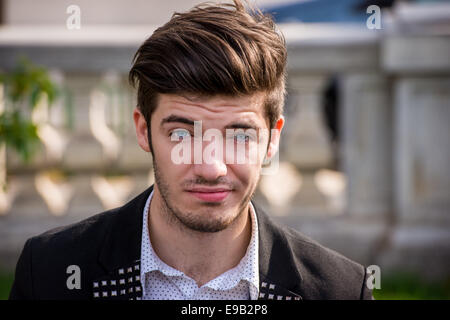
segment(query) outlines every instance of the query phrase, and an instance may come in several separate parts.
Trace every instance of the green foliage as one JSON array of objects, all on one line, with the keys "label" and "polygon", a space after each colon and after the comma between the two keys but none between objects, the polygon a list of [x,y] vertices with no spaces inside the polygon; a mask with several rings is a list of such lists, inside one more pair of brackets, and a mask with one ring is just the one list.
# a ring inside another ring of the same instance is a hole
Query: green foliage
[{"label": "green foliage", "polygon": [[[43,96],[47,96],[49,106],[53,103],[58,93],[57,89],[50,79],[47,72],[44,68],[36,66],[23,57],[19,62],[17,66],[12,72],[0,74],[0,82],[4,87],[6,107],[0,115],[0,144],[4,143],[9,147],[16,151],[21,157],[23,161],[29,161],[39,146],[39,138],[37,132],[37,126],[30,120],[30,111],[36,107]],[[29,110],[24,109],[28,106]]]},{"label": "green foliage", "polygon": [[8,272],[0,271],[0,300],[7,300],[9,296],[9,293],[11,289],[14,278],[13,272]]},{"label": "green foliage", "polygon": [[37,126],[23,117],[19,111],[14,110],[4,112],[0,116],[0,143],[6,143],[6,145],[13,148],[21,157],[25,161],[29,161],[31,157],[37,149],[39,138],[37,134]]},{"label": "green foliage", "polygon": [[46,94],[48,98],[49,104],[52,104],[57,94],[57,90],[55,86],[51,81],[46,70],[43,68],[35,65],[25,58],[21,58],[15,70],[10,73],[0,74],[0,82],[4,83],[6,87],[6,93],[11,102],[15,105],[27,100],[32,108],[36,107],[42,95]]},{"label": "green foliage", "polygon": [[450,279],[438,283],[426,281],[416,275],[407,273],[397,273],[391,275],[383,276],[381,280],[381,290],[374,289],[373,292],[374,298],[378,300],[450,300]]}]

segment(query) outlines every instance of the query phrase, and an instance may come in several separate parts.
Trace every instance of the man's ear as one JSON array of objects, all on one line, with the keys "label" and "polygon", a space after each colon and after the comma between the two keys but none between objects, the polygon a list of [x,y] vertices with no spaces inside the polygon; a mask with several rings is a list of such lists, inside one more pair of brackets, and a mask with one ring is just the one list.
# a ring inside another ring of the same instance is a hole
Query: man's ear
[{"label": "man's ear", "polygon": [[281,132],[285,122],[285,118],[282,114],[279,119],[277,121],[274,128],[272,129],[271,130],[271,137],[268,148],[267,153],[267,158],[270,159],[277,153],[279,146]]},{"label": "man's ear", "polygon": [[147,123],[144,116],[138,109],[139,108],[135,108],[133,112],[133,117],[135,126],[136,134],[139,146],[146,152],[150,152],[150,150],[148,140],[148,128]]}]

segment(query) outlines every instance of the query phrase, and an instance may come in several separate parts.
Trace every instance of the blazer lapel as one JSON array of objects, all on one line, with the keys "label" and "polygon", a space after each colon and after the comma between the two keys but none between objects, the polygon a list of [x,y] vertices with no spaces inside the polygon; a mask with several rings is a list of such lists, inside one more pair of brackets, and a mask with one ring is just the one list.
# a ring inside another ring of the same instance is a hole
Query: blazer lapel
[{"label": "blazer lapel", "polygon": [[302,300],[300,293],[300,285],[302,278],[292,252],[283,232],[267,215],[259,206],[253,203],[258,220],[259,238],[259,269],[260,283],[259,300]]},{"label": "blazer lapel", "polygon": [[142,289],[140,281],[140,264],[142,225],[142,217],[145,204],[154,186],[151,187],[123,206],[114,211],[107,213],[115,215],[109,225],[102,249],[99,255],[99,262],[106,271],[106,275],[94,280],[92,284],[92,295],[94,299],[139,299],[142,295]]},{"label": "blazer lapel", "polygon": [[137,260],[129,264],[110,271],[107,275],[94,280],[92,284],[93,299],[110,300],[140,300],[142,293],[142,287],[140,281],[140,260]]}]

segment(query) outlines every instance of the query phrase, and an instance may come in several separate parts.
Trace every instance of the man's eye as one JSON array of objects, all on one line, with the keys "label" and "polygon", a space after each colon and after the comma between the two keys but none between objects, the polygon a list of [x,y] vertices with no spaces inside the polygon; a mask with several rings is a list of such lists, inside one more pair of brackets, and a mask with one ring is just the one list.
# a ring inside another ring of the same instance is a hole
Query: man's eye
[{"label": "man's eye", "polygon": [[235,137],[236,142],[240,143],[244,143],[248,142],[251,138],[249,135],[242,133],[237,133],[239,134],[235,134],[234,139]]},{"label": "man's eye", "polygon": [[170,135],[172,141],[180,141],[180,139],[183,140],[191,136],[189,131],[185,129],[178,129],[171,132]]}]

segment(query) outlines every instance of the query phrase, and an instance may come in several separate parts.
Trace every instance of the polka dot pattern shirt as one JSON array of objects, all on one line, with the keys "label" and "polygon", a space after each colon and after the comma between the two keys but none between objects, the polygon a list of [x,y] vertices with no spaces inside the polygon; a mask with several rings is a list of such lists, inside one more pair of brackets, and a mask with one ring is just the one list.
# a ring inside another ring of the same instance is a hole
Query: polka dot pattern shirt
[{"label": "polka dot pattern shirt", "polygon": [[252,204],[250,203],[251,218],[252,224],[252,234],[250,242],[245,255],[241,260],[237,266],[229,270],[199,287],[193,279],[187,276],[182,272],[173,268],[162,261],[156,254],[153,249],[149,238],[148,229],[148,215],[150,202],[153,195],[153,191],[147,200],[144,210],[143,221],[141,251],[141,282],[143,291],[142,300],[246,300],[250,299],[254,300],[258,299],[259,281],[258,252],[258,230],[256,213]]}]

